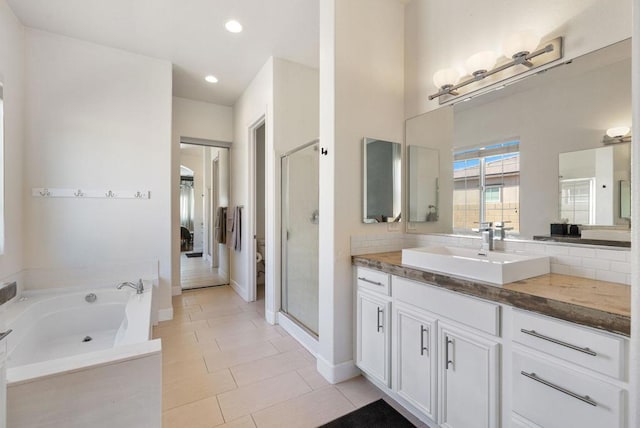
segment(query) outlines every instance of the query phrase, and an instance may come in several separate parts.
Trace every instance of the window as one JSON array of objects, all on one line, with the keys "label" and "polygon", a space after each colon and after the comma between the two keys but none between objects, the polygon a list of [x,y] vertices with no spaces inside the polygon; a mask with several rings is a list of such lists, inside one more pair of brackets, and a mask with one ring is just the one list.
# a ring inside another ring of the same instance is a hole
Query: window
[{"label": "window", "polygon": [[564,219],[568,219],[568,222],[574,224],[595,224],[595,178],[589,176],[588,178],[566,179],[560,180],[560,217]]},{"label": "window", "polygon": [[455,231],[468,231],[477,227],[479,222],[510,222],[507,227],[512,227],[514,233],[519,233],[519,186],[520,164],[519,141],[510,142],[454,152],[453,172],[454,176],[453,221],[453,227]]}]

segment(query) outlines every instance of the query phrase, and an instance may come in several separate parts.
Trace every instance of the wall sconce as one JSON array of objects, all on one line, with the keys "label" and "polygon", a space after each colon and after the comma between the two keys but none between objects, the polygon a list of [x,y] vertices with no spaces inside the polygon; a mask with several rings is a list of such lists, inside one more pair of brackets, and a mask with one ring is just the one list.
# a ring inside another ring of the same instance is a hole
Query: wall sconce
[{"label": "wall sconce", "polygon": [[602,142],[606,145],[621,143],[631,142],[631,137],[630,128],[625,126],[615,127],[607,129]]},{"label": "wall sconce", "polygon": [[[478,52],[467,59],[465,68],[468,74],[462,81],[458,82],[459,74],[453,67],[437,71],[433,76],[438,92],[429,96],[429,101],[439,97],[440,104],[446,103],[464,94],[472,92],[481,88],[478,84],[489,76],[495,76],[491,83],[497,83],[562,58],[563,54],[563,38],[559,37],[540,45],[540,37],[530,30],[523,30],[508,36],[504,41],[502,47],[504,58],[499,62],[497,53],[490,51]],[[463,91],[459,90],[477,82],[479,83]]]}]

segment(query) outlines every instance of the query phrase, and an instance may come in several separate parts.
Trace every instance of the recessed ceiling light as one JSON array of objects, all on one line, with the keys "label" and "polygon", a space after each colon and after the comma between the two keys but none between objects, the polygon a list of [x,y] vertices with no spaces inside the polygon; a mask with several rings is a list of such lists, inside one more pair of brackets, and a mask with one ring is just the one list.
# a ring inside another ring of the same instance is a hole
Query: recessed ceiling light
[{"label": "recessed ceiling light", "polygon": [[210,83],[217,83],[219,79],[212,75],[207,75],[205,78],[206,81]]},{"label": "recessed ceiling light", "polygon": [[229,32],[235,33],[239,33],[241,32],[243,28],[241,24],[238,21],[234,20],[230,20],[226,22],[225,27]]}]

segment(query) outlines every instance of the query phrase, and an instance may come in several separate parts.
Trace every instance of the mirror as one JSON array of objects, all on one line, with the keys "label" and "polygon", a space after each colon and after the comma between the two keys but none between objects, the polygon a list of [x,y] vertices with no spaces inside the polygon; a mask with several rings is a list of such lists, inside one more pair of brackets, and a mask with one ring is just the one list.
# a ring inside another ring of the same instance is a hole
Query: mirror
[{"label": "mirror", "polygon": [[[520,169],[518,196],[519,229],[516,238],[531,239],[535,235],[549,235],[550,223],[557,222],[560,210],[560,194],[558,187],[560,153],[602,148],[605,131],[610,127],[631,125],[631,41],[628,39],[530,76],[467,101],[437,109],[406,121],[405,133],[407,147],[414,145],[439,149],[440,160],[438,221],[434,223],[408,224],[407,231],[417,233],[453,233],[454,153],[475,151],[479,149],[517,141],[519,145]],[[620,209],[624,202],[620,195],[623,190],[617,183],[613,190],[617,216],[621,220]],[[469,221],[459,233],[472,234],[467,226],[474,221]],[[615,176],[614,181],[629,181],[628,176]],[[413,204],[410,193],[407,199],[408,208]]]},{"label": "mirror", "polygon": [[402,148],[401,144],[387,141],[369,138],[364,138],[363,145],[363,168],[364,172],[363,187],[363,223],[372,223],[400,222],[401,214],[401,154]]},{"label": "mirror", "polygon": [[414,145],[410,145],[407,150],[408,180],[408,221],[416,223],[427,222],[438,222],[439,163],[439,153],[437,149],[428,148]]},{"label": "mirror", "polygon": [[[623,143],[598,148],[564,153],[559,153],[559,179],[560,205],[559,218],[567,220],[569,224],[592,225],[627,225],[629,214],[623,207],[629,204],[626,194],[630,194],[630,158],[631,152],[630,143]],[[628,184],[623,189],[623,183]]]}]

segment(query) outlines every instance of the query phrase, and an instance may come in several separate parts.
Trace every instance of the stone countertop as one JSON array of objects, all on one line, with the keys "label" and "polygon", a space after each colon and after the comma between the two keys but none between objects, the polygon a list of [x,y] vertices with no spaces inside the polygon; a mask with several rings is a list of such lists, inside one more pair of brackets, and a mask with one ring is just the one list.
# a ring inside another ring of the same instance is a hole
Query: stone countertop
[{"label": "stone countertop", "polygon": [[630,287],[626,285],[552,273],[499,286],[488,283],[402,265],[402,256],[400,251],[352,256],[353,265],[379,270],[394,275],[430,284],[461,293],[489,300],[614,333],[630,336]]}]

